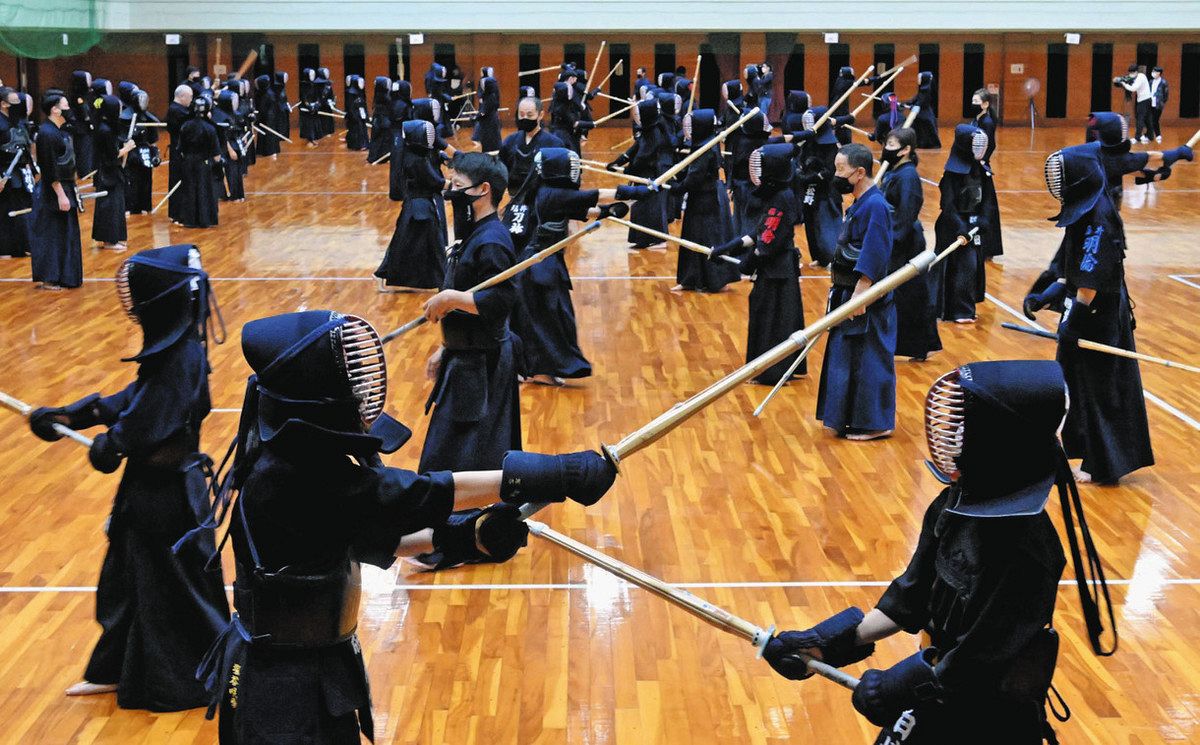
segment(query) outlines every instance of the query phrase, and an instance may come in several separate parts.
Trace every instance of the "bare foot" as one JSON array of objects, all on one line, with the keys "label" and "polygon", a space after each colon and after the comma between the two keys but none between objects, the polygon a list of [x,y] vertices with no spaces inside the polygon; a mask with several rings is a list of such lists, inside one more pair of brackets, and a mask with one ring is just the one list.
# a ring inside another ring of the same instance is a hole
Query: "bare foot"
[{"label": "bare foot", "polygon": [[79,696],[103,694],[112,693],[116,691],[118,686],[115,684],[97,684],[86,681],[82,681],[71,686],[65,691],[65,695],[70,696]]},{"label": "bare foot", "polygon": [[552,387],[562,387],[565,382],[563,379],[545,374],[539,374],[528,378],[529,382]]},{"label": "bare foot", "polygon": [[867,441],[889,437],[893,434],[893,430],[881,430],[879,431],[863,432],[847,434],[845,439],[852,441]]},{"label": "bare foot", "polygon": [[962,324],[964,325],[977,323],[975,318],[961,318],[959,319],[955,319],[955,324]]}]

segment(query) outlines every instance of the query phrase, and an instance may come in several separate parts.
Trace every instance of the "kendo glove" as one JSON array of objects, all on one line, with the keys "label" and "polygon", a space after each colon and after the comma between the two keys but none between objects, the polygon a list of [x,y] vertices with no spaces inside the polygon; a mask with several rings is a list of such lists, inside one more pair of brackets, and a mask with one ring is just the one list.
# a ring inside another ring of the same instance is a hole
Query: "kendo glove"
[{"label": "kendo glove", "polygon": [[119,467],[124,456],[119,451],[107,432],[96,436],[89,450],[89,460],[93,467],[102,473],[109,474],[115,472]]},{"label": "kendo glove", "polygon": [[617,471],[614,465],[600,453],[587,451],[558,455],[550,455],[521,451],[509,451],[503,459],[500,498],[506,503],[519,505],[528,502],[561,502],[568,498],[586,506],[596,503],[614,483]]},{"label": "kendo glove", "polygon": [[648,185],[636,184],[622,184],[616,188],[616,200],[639,200],[647,198],[653,195],[658,190]]},{"label": "kendo glove", "polygon": [[65,407],[40,407],[30,412],[29,419],[31,431],[41,439],[52,442],[60,439],[64,436],[54,430],[53,424],[59,423],[76,430],[89,428],[100,423],[100,415],[96,405],[100,398],[99,394],[93,394]]},{"label": "kendo glove", "polygon": [[1194,157],[1193,149],[1186,145],[1184,145],[1171,150],[1163,151],[1162,156],[1164,167],[1169,168],[1176,162],[1180,160],[1191,162]]},{"label": "kendo glove", "polygon": [[612,172],[616,172],[618,168],[624,165],[627,161],[621,157],[617,158],[605,165],[606,170]]},{"label": "kendo glove", "polygon": [[417,560],[435,569],[443,569],[464,564],[487,563],[502,563],[513,557],[519,549],[527,545],[528,526],[520,517],[519,509],[514,505],[500,503],[483,508],[452,512],[445,525],[434,529],[433,536],[434,552],[417,555]]},{"label": "kendo glove", "polygon": [[709,260],[716,261],[720,260],[722,256],[733,255],[740,252],[745,249],[743,236],[739,236],[717,246],[712,247],[709,256]]},{"label": "kendo glove", "polygon": [[934,670],[927,660],[937,651],[929,648],[915,654],[886,670],[871,669],[864,673],[852,696],[852,706],[873,724],[880,727],[890,726],[905,711],[922,702],[938,698],[942,692]]},{"label": "kendo glove", "polygon": [[614,202],[614,203],[599,205],[599,219],[604,219],[610,216],[618,218],[624,218],[629,212],[629,206],[623,202]]},{"label": "kendo glove", "polygon": [[1060,281],[1050,272],[1044,272],[1042,277],[1049,275],[1052,279],[1049,285],[1044,287],[1040,291],[1036,290],[1041,282],[1041,277],[1024,299],[1022,309],[1025,316],[1031,320],[1035,320],[1035,313],[1048,307],[1061,305],[1066,296],[1067,290],[1065,282]]},{"label": "kendo glove", "polygon": [[834,126],[837,127],[855,124],[856,120],[855,116],[851,114],[833,117]]},{"label": "kendo glove", "polygon": [[1156,181],[1164,181],[1170,178],[1173,169],[1166,167],[1157,169],[1143,169],[1140,175],[1135,178],[1135,185],[1144,185],[1152,183]]},{"label": "kendo glove", "polygon": [[1090,305],[1076,299],[1067,306],[1067,310],[1063,315],[1057,330],[1060,348],[1071,350],[1077,349],[1079,340],[1088,323],[1091,312]]},{"label": "kendo glove", "polygon": [[854,606],[836,614],[808,630],[783,632],[771,638],[764,651],[763,656],[777,673],[791,680],[804,680],[813,674],[798,653],[815,649],[820,651],[820,660],[835,667],[842,667],[865,659],[874,652],[874,644],[859,645],[855,643],[857,629],[864,618],[863,612]]}]

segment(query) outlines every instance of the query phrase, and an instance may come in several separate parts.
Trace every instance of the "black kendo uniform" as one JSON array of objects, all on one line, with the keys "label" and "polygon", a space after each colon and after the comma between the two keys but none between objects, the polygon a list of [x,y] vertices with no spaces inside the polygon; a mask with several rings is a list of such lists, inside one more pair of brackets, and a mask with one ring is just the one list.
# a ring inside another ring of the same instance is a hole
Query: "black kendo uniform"
[{"label": "black kendo uniform", "polygon": [[[803,219],[807,244],[811,260],[822,266],[827,266],[832,262],[842,225],[842,197],[831,187],[835,169],[834,163],[839,147],[834,128],[845,117],[830,117],[804,146],[802,164],[796,180],[803,190],[800,200],[804,210]],[[829,108],[824,106],[816,106],[804,113],[806,128],[810,130]]]},{"label": "black kendo uniform", "polygon": [[389,99],[387,127],[392,136],[389,163],[389,198],[393,201],[403,201],[405,197],[406,178],[404,153],[405,149],[405,140],[403,130],[403,123],[411,119],[413,115],[411,93],[411,86],[408,81],[399,80],[391,82]]},{"label": "black kendo uniform", "polygon": [[[885,670],[869,669],[862,675],[851,701],[857,711],[881,729],[876,745],[943,745],[966,742],[994,745],[1040,745],[1046,737],[1057,743],[1043,709],[1056,663],[1058,637],[1051,624],[1065,559],[1058,535],[1044,508],[1051,490],[1057,483],[1093,650],[1103,655],[1100,639],[1104,631],[1096,598],[1103,594],[1111,625],[1113,618],[1104,576],[1072,478],[1054,433],[1067,407],[1062,374],[1055,363],[1047,361],[998,361],[967,364],[936,381],[927,411],[934,474],[948,485],[926,511],[917,546],[906,570],[891,583],[875,607],[907,633],[928,632],[932,645]],[[764,656],[778,673],[795,680],[811,674],[794,652],[816,648],[825,662],[841,668],[872,655],[875,644],[857,644],[857,632],[864,615],[852,607],[805,631],[784,632],[768,642]],[[1091,593],[1074,526],[1077,522],[1092,573]]]},{"label": "black kendo uniform", "polygon": [[476,118],[475,128],[472,136],[472,140],[479,143],[483,152],[489,153],[499,150],[502,141],[501,136],[501,127],[498,112],[500,100],[499,84],[495,78],[490,76],[481,77],[478,94],[479,98],[479,108]]},{"label": "black kendo uniform", "polygon": [[[74,183],[76,169],[72,136],[47,119],[39,128],[36,139],[37,163],[42,177],[35,190],[31,248],[33,281],[51,285],[72,288],[81,286],[83,278],[81,236],[78,216],[79,202]],[[57,194],[51,185],[59,182],[71,206],[65,212],[59,210]]]},{"label": "black kendo uniform", "polygon": [[[429,70],[424,77],[424,85],[426,93],[426,97],[437,102],[440,112],[448,112],[450,108],[450,96],[448,92],[448,83],[445,66],[435,62],[431,65]],[[452,116],[438,117],[442,120],[435,123],[438,135],[442,137],[451,137],[454,133],[453,124],[449,121]]]},{"label": "black kendo uniform", "polygon": [[367,156],[368,163],[375,163],[388,154],[393,146],[393,133],[389,111],[391,82],[386,76],[376,76],[374,81],[370,141]]},{"label": "black kendo uniform", "polygon": [[[116,129],[121,145],[132,138],[132,129],[135,116],[136,95],[139,90],[137,84],[130,81],[120,81],[117,87],[117,96],[121,104],[121,108],[119,116],[119,125]],[[132,191],[130,161],[135,155],[131,152],[125,159],[122,170],[123,188],[125,199],[125,205],[129,204]]]},{"label": "black kendo uniform", "polygon": [[177,222],[187,227],[204,228],[217,225],[219,217],[219,184],[216,178],[215,169],[219,168],[218,159],[221,155],[220,139],[216,128],[208,117],[212,101],[203,96],[195,99],[193,103],[194,116],[183,124],[180,131],[179,157],[181,161],[179,175],[182,183],[177,193],[179,200]]},{"label": "black kendo uniform", "polygon": [[887,135],[893,130],[902,126],[905,118],[899,109],[899,100],[896,94],[892,92],[888,92],[882,95],[884,111],[885,112],[877,117],[874,130],[871,139],[882,146],[886,146]]},{"label": "black kendo uniform", "polygon": [[[728,193],[721,179],[722,158],[719,146],[714,146],[690,164],[672,185],[671,193],[687,197],[680,237],[703,245],[724,243],[734,236]],[[709,262],[703,254],[680,248],[677,260],[677,281],[684,289],[717,292],[726,285],[740,279],[737,268],[725,262]],[[710,109],[698,109],[684,116],[683,128],[686,141],[693,147],[701,147],[715,135],[715,112]]]},{"label": "black kendo uniform", "polygon": [[4,185],[0,192],[0,256],[21,257],[28,256],[33,239],[32,232],[33,219],[30,213],[10,217],[9,213],[32,208],[35,183],[32,170],[33,156],[33,143],[24,106],[19,104],[10,108],[8,117],[0,117],[0,178],[5,179]]},{"label": "black kendo uniform", "polygon": [[[1000,215],[995,183],[994,171],[991,165],[991,160],[996,148],[996,122],[990,106],[987,111],[981,111],[974,119],[974,124],[988,136],[988,145],[981,163],[983,168],[984,177],[982,181],[982,214],[988,229],[983,237],[982,254],[986,259],[1004,254]],[[980,282],[979,301],[983,300],[984,283]],[[980,280],[984,279],[981,273]]]},{"label": "black kendo uniform", "polygon": [[300,84],[299,123],[300,137],[313,143],[320,139],[323,135],[318,122],[319,117],[316,113],[319,109],[321,94],[321,87],[315,80],[316,72],[311,68],[305,68],[301,71]]},{"label": "black kendo uniform", "polygon": [[[149,212],[153,207],[153,170],[162,163],[157,143],[159,136],[158,127],[135,126],[133,137],[135,148],[128,155],[126,165],[126,179],[129,186],[128,198],[126,207],[131,214],[140,214]],[[146,92],[138,90],[133,93],[133,113],[139,122],[159,122],[158,118],[148,111],[149,97]]]},{"label": "black kendo uniform", "polygon": [[94,112],[92,104],[94,97],[91,91],[92,77],[88,71],[77,70],[72,73],[70,88],[70,127],[76,159],[77,175],[81,178],[91,173],[93,169],[92,145]]},{"label": "black kendo uniform", "polygon": [[[360,562],[390,568],[403,535],[434,527],[434,545],[468,560],[506,560],[524,544],[528,529],[515,517],[517,503],[572,500],[593,505],[611,485],[616,471],[596,452],[553,456],[510,452],[500,475],[501,504],[454,515],[454,476],[448,471],[419,473],[383,466],[379,453],[393,453],[410,437],[408,429],[381,412],[387,384],[381,341],[367,322],[328,311],[307,311],[251,321],[243,328],[242,349],[255,374],[249,378],[232,470],[220,481],[219,505],[238,492],[230,519],[237,576],[234,587],[236,613],[197,671],[211,693],[209,717],[220,707],[220,744],[303,743],[310,745],[358,745],[362,735],[374,739],[369,683],[356,631],[360,594]],[[572,472],[564,477],[551,475],[553,469]]]},{"label": "black kendo uniform", "polygon": [[1048,181],[1054,160],[1061,161],[1061,186],[1056,187],[1063,206],[1055,224],[1066,229],[1060,249],[1066,278],[1066,298],[1074,298],[1078,289],[1092,289],[1097,293],[1089,305],[1070,301],[1059,326],[1060,342],[1057,355],[1068,384],[1072,406],[1062,435],[1068,457],[1084,459],[1081,467],[1095,482],[1112,483],[1135,470],[1154,464],[1138,361],[1078,348],[1076,341],[1081,338],[1136,352],[1133,333],[1135,325],[1123,269],[1125,241],[1122,221],[1110,199],[1097,143],[1066,148],[1052,156],[1047,166]]},{"label": "black kendo uniform", "polygon": [[254,101],[251,93],[252,85],[248,79],[239,79],[238,96],[237,121],[243,133],[242,139],[245,144],[246,158],[240,163],[243,179],[248,174],[250,167],[257,162],[257,154],[254,145],[254,139],[253,125],[257,119]]},{"label": "black kendo uniform", "polygon": [[[272,122],[277,108],[277,100],[275,92],[272,87],[270,77],[266,75],[260,75],[255,80],[255,108],[257,112],[257,117],[269,126],[273,126]],[[264,133],[257,133],[255,140],[255,150],[258,155],[266,157],[278,155],[281,150],[281,141],[275,136],[268,132]]]},{"label": "black kendo uniform", "polygon": [[275,108],[266,118],[270,127],[285,137],[291,138],[291,111],[286,86],[288,79],[287,72],[276,72],[272,86]]},{"label": "black kendo uniform", "polygon": [[[237,93],[227,90],[221,92],[217,98],[217,107],[212,113],[212,121],[215,126],[220,144],[220,151],[225,160],[225,166],[222,170],[224,178],[220,185],[223,192],[221,196],[222,200],[245,200],[245,194],[243,176],[243,164],[247,156],[246,149],[242,137],[244,133],[241,122],[237,118]],[[231,148],[237,156],[234,161],[229,154]]]},{"label": "black kendo uniform", "polygon": [[105,397],[95,393],[62,409],[38,409],[30,415],[31,429],[44,439],[60,439],[50,426],[54,420],[80,430],[102,425],[109,428],[97,436],[88,456],[95,468],[109,474],[127,460],[107,528],[109,546],[100,572],[95,615],[103,630],[83,676],[89,683],[117,685],[117,702],[120,707],[172,712],[204,705],[206,698],[203,686],[194,679],[195,667],[230,618],[219,561],[210,570],[205,563],[216,548],[212,530],[197,538],[194,551],[172,552],[173,543],[198,526],[209,510],[206,475],[213,462],[198,449],[201,423],[210,411],[207,336],[211,292],[195,246],[179,245],[139,252],[122,266],[117,288],[128,313],[143,328],[143,350],[127,360],[139,363],[137,379],[121,392]]},{"label": "black kendo uniform", "polygon": [[[632,146],[610,163],[608,167],[625,166],[625,173],[654,180],[670,168],[674,157],[674,146],[668,126],[661,116],[657,97],[649,100],[639,101],[636,108],[640,131]],[[664,190],[640,201],[631,208],[629,218],[633,223],[662,232],[667,231],[667,195]],[[627,241],[635,248],[643,248],[660,243],[659,239],[630,227],[627,233]]]},{"label": "black kendo uniform", "polygon": [[748,159],[754,151],[768,143],[770,131],[763,113],[759,113],[751,117],[735,131],[736,137],[729,137],[731,157],[727,165],[733,211],[734,232],[739,235],[752,235],[759,220],[759,215],[752,210],[751,206],[754,201],[752,197],[753,186],[750,180]]},{"label": "black kendo uniform", "polygon": [[[893,294],[896,310],[896,356],[924,359],[932,352],[943,349],[937,325],[938,315],[938,284],[935,272],[924,272],[897,287]],[[927,248],[923,229],[919,216],[924,201],[922,184],[916,164],[910,160],[898,165],[889,166],[880,186],[891,208],[893,241],[889,273],[896,271]],[[884,154],[895,152],[884,149]]]},{"label": "black kendo uniform", "polygon": [[518,131],[505,138],[500,147],[499,158],[506,167],[509,176],[507,189],[510,199],[504,210],[502,221],[509,230],[516,254],[521,255],[536,229],[536,211],[534,207],[540,180],[534,172],[534,160],[537,153],[546,148],[567,148],[566,144],[553,134],[539,127],[532,137],[528,137],[526,132]]},{"label": "black kendo uniform", "polygon": [[[671,150],[671,157],[668,167],[674,166],[682,157],[681,150],[683,141],[682,132],[682,119],[679,113],[682,109],[684,104],[681,98],[677,93],[660,90],[656,94],[659,104],[659,118],[666,131]],[[680,218],[682,210],[682,195],[675,191],[668,191],[665,196],[668,224],[676,221]]]},{"label": "black kendo uniform", "polygon": [[576,90],[565,81],[561,80],[554,85],[549,108],[549,128],[550,132],[566,143],[568,148],[580,155],[581,149],[577,126],[581,119],[583,105],[576,97]]},{"label": "black kendo uniform", "polygon": [[978,301],[979,274],[985,270],[981,250],[983,235],[990,230],[982,213],[982,182],[986,177],[980,161],[986,150],[986,134],[972,124],[961,124],[956,127],[953,142],[939,186],[941,211],[935,223],[936,244],[946,247],[975,227],[979,231],[968,244],[952,253],[940,266],[941,277],[939,318],[948,321],[975,319]]},{"label": "black kendo uniform", "polygon": [[370,137],[367,125],[369,118],[367,113],[364,80],[361,76],[353,75],[347,77],[346,96],[346,121],[347,130],[346,141],[347,149],[354,151],[367,150]]},{"label": "black kendo uniform", "polygon": [[[167,121],[167,131],[170,137],[168,148],[168,185],[170,191],[181,179],[182,165],[179,148],[181,140],[181,131],[183,124],[192,117],[191,109],[178,103],[173,100],[168,106]],[[170,197],[168,201],[168,215],[172,221],[178,222],[179,206],[182,202],[177,189]],[[278,140],[271,137],[274,142],[274,152],[278,153]]]},{"label": "black kendo uniform", "polygon": [[[436,128],[444,118],[445,109],[437,99],[429,98],[420,98],[412,101],[411,112],[411,119],[430,122]],[[442,154],[449,144],[439,136],[435,136],[433,147],[426,154],[434,171],[440,174],[443,160]],[[437,212],[443,244],[448,244],[448,228],[446,216],[445,201],[440,191],[433,195],[432,201]]]},{"label": "black kendo uniform", "polygon": [[124,141],[124,133],[120,131],[122,126],[120,121],[121,103],[115,96],[105,96],[98,100],[100,104],[98,109],[100,121],[96,129],[94,141],[96,174],[94,180],[97,190],[107,191],[107,195],[96,200],[92,234],[93,241],[111,244],[124,242],[127,238],[127,230],[125,212],[125,180],[120,149]]},{"label": "black kendo uniform", "polygon": [[431,163],[429,156],[433,149],[436,136],[432,123],[421,120],[404,122],[403,129],[405,147],[403,155],[406,184],[406,196],[384,258],[374,274],[391,286],[430,289],[443,287],[446,269],[446,251],[444,217],[434,200],[445,188],[446,179]]},{"label": "black kendo uniform", "polygon": [[[316,89],[317,112],[324,112],[328,114],[333,114],[336,103],[329,69],[325,67],[319,67],[316,71],[316,78],[313,83]],[[331,136],[335,130],[335,117],[315,114],[317,130],[321,138]]]},{"label": "black kendo uniform", "polygon": [[[849,90],[854,87],[856,78],[853,68],[849,66],[842,66],[837,77],[833,83],[830,94],[832,101],[837,101]],[[852,139],[852,131],[844,127],[837,127],[834,132],[837,142],[841,145],[851,144]],[[848,115],[850,108],[850,101],[849,97],[834,110],[834,114],[838,116]],[[868,85],[870,81],[864,81],[858,85]]]},{"label": "black kendo uniform", "polygon": [[918,93],[904,104],[909,107],[916,105],[922,107],[913,123],[913,128],[917,135],[917,147],[921,149],[937,149],[941,147],[940,137],[938,131],[936,113],[933,107],[933,72],[923,71],[918,74]]},{"label": "black kendo uniform", "polygon": [[[752,211],[760,217],[753,233],[748,234],[755,242],[751,249],[743,249],[743,233],[715,248],[710,257],[714,263],[723,255],[742,255],[740,273],[754,276],[754,284],[750,294],[746,361],[751,361],[804,327],[803,304],[800,288],[799,252],[794,245],[794,230],[797,220],[794,196],[790,189],[794,168],[793,158],[798,148],[790,144],[767,144],[750,158],[749,173],[754,189],[751,196],[755,203]],[[755,376],[754,383],[775,385],[795,361],[797,355],[791,355]],[[807,374],[807,362],[802,360],[794,375]]]}]

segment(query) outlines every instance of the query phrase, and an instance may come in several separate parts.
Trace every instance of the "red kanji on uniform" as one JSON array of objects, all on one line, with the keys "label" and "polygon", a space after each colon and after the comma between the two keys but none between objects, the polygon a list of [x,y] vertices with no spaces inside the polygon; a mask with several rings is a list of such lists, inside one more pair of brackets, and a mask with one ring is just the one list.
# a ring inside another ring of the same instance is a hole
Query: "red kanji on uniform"
[{"label": "red kanji on uniform", "polygon": [[771,244],[775,236],[775,232],[780,225],[783,213],[777,208],[771,207],[768,211],[764,223],[764,227],[759,240],[764,244]]}]

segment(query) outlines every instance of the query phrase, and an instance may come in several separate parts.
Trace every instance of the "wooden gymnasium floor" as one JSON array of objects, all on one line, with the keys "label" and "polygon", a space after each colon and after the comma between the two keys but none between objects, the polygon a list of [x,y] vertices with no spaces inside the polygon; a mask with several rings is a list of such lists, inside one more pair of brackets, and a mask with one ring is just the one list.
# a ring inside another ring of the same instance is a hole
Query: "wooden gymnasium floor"
[{"label": "wooden gymnasium floor", "polygon": [[[1061,236],[1045,218],[1057,211],[1041,180],[1044,155],[1081,137],[1082,126],[1037,131],[1002,129],[996,167],[1007,254],[988,270],[989,297],[975,326],[942,325],[945,352],[928,363],[898,362],[898,430],[890,440],[860,444],[830,438],[813,418],[821,343],[809,378],[787,387],[760,420],[749,415],[767,390],[744,387],[625,464],[614,490],[590,512],[568,504],[543,513],[552,526],[765,626],[804,627],[849,604],[870,607],[888,580],[906,564],[925,507],[940,488],[923,466],[922,400],[931,381],[953,365],[984,359],[1050,358],[1052,343],[1002,330]],[[533,537],[530,546],[509,563],[413,577],[401,569],[367,572],[360,630],[370,664],[379,743],[866,743],[871,729],[851,708],[847,692],[817,678],[800,685],[778,677],[741,642]],[[1200,553],[1191,550],[1200,531],[1200,388],[1188,373],[1142,365],[1157,463],[1114,488],[1082,488],[1118,604],[1121,652],[1103,661],[1087,651],[1073,586],[1062,586],[1056,622],[1065,641],[1056,681],[1076,715],[1058,730],[1064,743],[1152,743],[1192,739],[1200,729]],[[15,414],[2,413],[0,432],[0,741],[7,743],[212,743],[217,732],[200,711],[162,715],[118,710],[112,696],[67,699],[61,691],[78,679],[96,636],[92,592],[105,544],[103,527],[118,478],[93,472],[76,444],[43,444]],[[133,249],[185,242],[199,243],[229,325],[230,343],[212,349],[214,411],[203,430],[207,452],[221,452],[233,434],[247,369],[237,344],[242,323],[272,313],[324,307],[363,315],[384,331],[413,316],[425,296],[377,294],[370,277],[390,237],[398,206],[386,198],[386,171],[345,150],[335,136],[313,151],[297,145],[252,169],[245,204],[222,205],[219,229],[172,228],[164,214],[129,219]],[[522,390],[525,445],[536,451],[568,451],[610,443],[743,362],[748,281],[720,295],[672,294],[676,250],[629,253],[621,230],[609,226],[569,250],[581,342],[596,375],[562,390],[528,385]],[[111,278],[125,255],[84,248],[86,284],[75,292],[38,292],[28,281],[28,261],[0,261],[0,387],[34,404],[58,404],[125,385],[135,369],[118,361],[141,337],[120,310]],[[1129,285],[1137,306],[1139,349],[1200,365],[1199,165],[1184,165],[1163,187],[1125,191]],[[390,345],[391,412],[414,427],[415,439],[388,462],[414,468],[425,433],[423,366],[439,335],[424,328]],[[802,283],[808,319],[822,307],[828,279],[808,275]],[[896,638],[880,645],[873,664],[886,667],[912,651],[913,639]],[[596,133],[585,154],[604,161],[624,129]],[[922,152],[924,176],[939,178],[944,152]],[[928,188],[923,219],[930,241],[937,208],[936,190]],[[1191,133],[1175,128],[1166,143],[1177,144]]]}]

